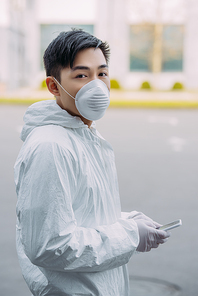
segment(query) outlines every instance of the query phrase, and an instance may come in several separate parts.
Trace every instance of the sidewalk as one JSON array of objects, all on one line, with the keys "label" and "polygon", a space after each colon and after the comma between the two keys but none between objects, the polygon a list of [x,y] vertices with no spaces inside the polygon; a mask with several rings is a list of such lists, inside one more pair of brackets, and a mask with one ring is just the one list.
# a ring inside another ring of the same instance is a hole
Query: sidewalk
[{"label": "sidewalk", "polygon": [[119,91],[111,90],[111,107],[127,107],[150,108],[198,108],[198,92],[178,91],[174,91],[170,92],[166,91]]},{"label": "sidewalk", "polygon": [[[116,90],[111,90],[110,100],[111,99],[110,107],[121,107],[128,108],[126,107],[139,108],[198,108],[198,92],[188,91],[174,91],[170,92],[166,91],[138,91]],[[48,99],[53,99],[53,96],[46,90],[35,90],[24,88],[16,91],[10,92],[0,93],[0,103],[9,104],[31,104],[37,101]]]}]

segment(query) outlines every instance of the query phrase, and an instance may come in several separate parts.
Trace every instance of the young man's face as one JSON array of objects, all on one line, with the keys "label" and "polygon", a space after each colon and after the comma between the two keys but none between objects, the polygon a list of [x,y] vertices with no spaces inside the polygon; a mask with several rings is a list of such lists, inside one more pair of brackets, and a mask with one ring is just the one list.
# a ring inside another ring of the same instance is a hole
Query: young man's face
[{"label": "young man's face", "polygon": [[[76,55],[73,66],[72,68],[68,67],[61,71],[61,80],[60,82],[64,89],[68,92],[75,98],[77,92],[86,84],[91,81],[95,79],[99,79],[103,81],[107,86],[110,91],[110,81],[108,67],[104,56],[102,52],[99,48],[95,49],[96,48],[89,48],[81,51]],[[79,113],[75,105],[75,100],[63,91],[60,86],[56,85],[58,86],[60,96],[56,96],[57,102],[60,106],[62,108],[68,111],[72,115],[77,115],[81,117],[86,124],[87,122]]]}]

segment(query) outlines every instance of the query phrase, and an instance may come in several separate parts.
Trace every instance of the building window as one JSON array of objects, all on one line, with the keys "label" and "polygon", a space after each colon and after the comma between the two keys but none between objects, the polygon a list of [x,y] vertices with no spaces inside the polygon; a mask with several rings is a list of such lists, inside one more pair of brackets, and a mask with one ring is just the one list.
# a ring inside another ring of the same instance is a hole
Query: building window
[{"label": "building window", "polygon": [[58,36],[60,32],[64,31],[68,31],[72,28],[78,28],[82,29],[87,32],[91,34],[94,34],[94,25],[75,25],[57,24],[41,24],[40,27],[40,66],[42,71],[44,69],[43,60],[44,51],[45,51],[50,42]]},{"label": "building window", "polygon": [[153,51],[154,35],[154,25],[134,25],[130,27],[130,70],[133,71],[144,72],[148,72],[152,71],[152,55]]},{"label": "building window", "polygon": [[171,25],[153,24],[149,24],[145,25],[141,24],[142,25],[134,25],[130,26],[130,71],[139,72],[181,72],[183,69],[183,48],[184,30],[184,26],[180,25]]},{"label": "building window", "polygon": [[181,71],[183,70],[183,43],[184,27],[181,25],[165,25],[167,26],[163,26],[162,41],[162,71],[165,72],[172,71],[170,72]]},{"label": "building window", "polygon": [[32,9],[34,6],[34,0],[26,0],[27,9]]}]

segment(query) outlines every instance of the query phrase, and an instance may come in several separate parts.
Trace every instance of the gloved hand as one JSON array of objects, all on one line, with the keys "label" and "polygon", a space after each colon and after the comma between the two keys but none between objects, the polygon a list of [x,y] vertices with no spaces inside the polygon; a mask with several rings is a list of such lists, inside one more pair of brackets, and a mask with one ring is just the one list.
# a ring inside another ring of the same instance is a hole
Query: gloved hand
[{"label": "gloved hand", "polygon": [[155,222],[151,219],[143,214],[142,214],[133,218],[137,224],[139,233],[139,240],[140,238],[139,244],[137,248],[137,251],[142,252],[147,252],[151,250],[152,248],[156,248],[161,244],[165,243],[170,235],[170,233],[155,228],[160,226],[161,225]]},{"label": "gloved hand", "polygon": [[161,226],[162,226],[162,225],[154,221],[150,218],[141,212],[133,211],[130,213],[128,213],[127,219],[131,219],[132,218],[136,221],[138,219],[148,220],[149,221],[153,223],[156,227],[157,228]]}]

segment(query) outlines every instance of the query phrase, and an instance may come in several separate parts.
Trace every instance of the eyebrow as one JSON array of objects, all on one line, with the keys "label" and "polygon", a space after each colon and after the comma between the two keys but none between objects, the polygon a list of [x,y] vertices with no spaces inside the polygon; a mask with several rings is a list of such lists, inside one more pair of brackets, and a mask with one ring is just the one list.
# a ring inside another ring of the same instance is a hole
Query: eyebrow
[{"label": "eyebrow", "polygon": [[[73,71],[80,70],[90,70],[90,68],[86,66],[82,66],[80,65],[75,67],[74,66],[71,70]],[[108,65],[107,64],[103,64],[99,66],[98,69],[104,68],[108,68]]]}]

